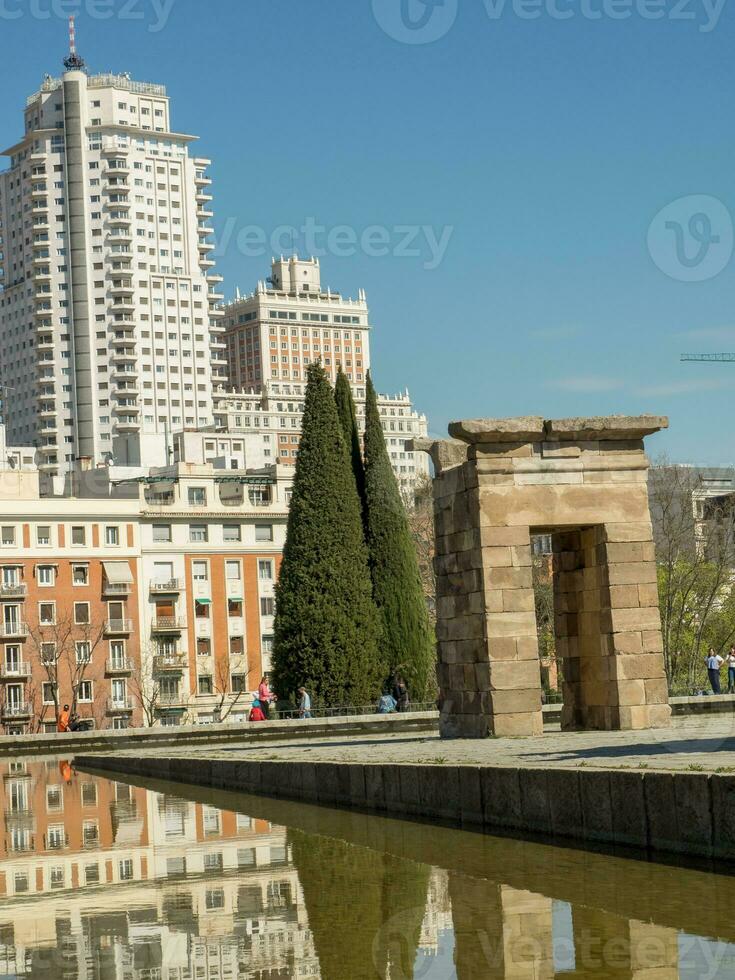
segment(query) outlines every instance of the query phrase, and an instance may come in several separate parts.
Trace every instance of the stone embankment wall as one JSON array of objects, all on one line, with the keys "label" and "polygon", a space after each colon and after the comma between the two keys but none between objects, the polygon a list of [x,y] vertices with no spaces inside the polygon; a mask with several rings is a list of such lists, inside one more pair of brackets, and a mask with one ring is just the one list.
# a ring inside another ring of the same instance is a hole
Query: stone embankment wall
[{"label": "stone embankment wall", "polygon": [[608,844],[639,848],[653,854],[679,854],[735,861],[735,777],[705,773],[437,765],[359,764],[226,760],[173,756],[140,757],[79,756],[74,763],[80,768],[162,779],[222,789],[385,813],[395,816],[447,821],[463,827],[525,835],[543,834],[588,845]]}]

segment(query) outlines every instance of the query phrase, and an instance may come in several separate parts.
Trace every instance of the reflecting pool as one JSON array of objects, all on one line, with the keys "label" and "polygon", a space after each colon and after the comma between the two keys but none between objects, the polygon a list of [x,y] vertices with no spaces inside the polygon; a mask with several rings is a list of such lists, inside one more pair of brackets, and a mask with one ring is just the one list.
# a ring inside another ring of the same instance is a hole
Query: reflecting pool
[{"label": "reflecting pool", "polygon": [[17,762],[1,764],[3,834],[0,838],[0,977],[175,980],[317,978],[340,980],[386,978],[548,980],[559,977],[652,980],[735,978],[735,879],[724,874],[482,835],[441,827],[154,781],[139,786],[75,770],[67,761]]}]

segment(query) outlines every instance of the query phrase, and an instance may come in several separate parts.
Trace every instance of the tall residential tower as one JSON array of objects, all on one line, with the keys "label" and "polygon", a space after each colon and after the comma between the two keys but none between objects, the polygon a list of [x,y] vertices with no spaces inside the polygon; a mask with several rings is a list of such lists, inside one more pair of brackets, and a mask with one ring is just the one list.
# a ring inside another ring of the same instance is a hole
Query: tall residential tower
[{"label": "tall residential tower", "polygon": [[0,222],[3,242],[0,303],[0,355],[5,420],[9,445],[36,445],[42,470],[51,476],[109,461],[132,442],[145,458],[147,444],[159,458],[166,432],[187,427],[203,428],[213,425],[213,387],[226,381],[224,328],[217,326],[220,276],[212,274],[209,179],[205,173],[209,160],[190,154],[193,137],[171,130],[169,101],[164,86],[133,81],[126,75],[88,75],[73,50],[61,78],[46,77],[39,90],[26,99],[23,138],[5,151],[11,167],[0,175]]}]

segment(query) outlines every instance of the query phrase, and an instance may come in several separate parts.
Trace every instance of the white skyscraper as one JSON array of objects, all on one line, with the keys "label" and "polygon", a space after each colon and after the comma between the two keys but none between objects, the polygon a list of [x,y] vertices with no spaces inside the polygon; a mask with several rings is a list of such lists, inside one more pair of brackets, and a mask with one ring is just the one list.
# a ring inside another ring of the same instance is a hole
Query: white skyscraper
[{"label": "white skyscraper", "polygon": [[39,90],[26,99],[24,137],[5,151],[11,167],[0,175],[0,218],[2,237],[2,292],[0,296],[0,361],[8,444],[37,446],[42,470],[60,476],[76,466],[86,467],[118,457],[133,464],[136,455],[160,458],[166,432],[213,425],[212,387],[226,381],[224,328],[217,325],[220,276],[212,274],[209,179],[204,175],[209,160],[189,154],[193,136],[171,131],[169,100],[164,86],[133,81],[126,75],[88,75],[73,48],[61,78],[46,77]]}]

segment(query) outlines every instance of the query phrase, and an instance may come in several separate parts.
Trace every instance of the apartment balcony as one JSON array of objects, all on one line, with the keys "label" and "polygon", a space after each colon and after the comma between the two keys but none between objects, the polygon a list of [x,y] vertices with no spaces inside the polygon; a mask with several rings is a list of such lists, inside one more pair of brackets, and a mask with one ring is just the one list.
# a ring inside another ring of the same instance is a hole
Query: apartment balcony
[{"label": "apartment balcony", "polygon": [[52,334],[39,334],[36,344],[36,349],[39,351],[53,351],[55,347]]},{"label": "apartment balcony", "polygon": [[119,313],[126,314],[131,314],[135,312],[136,306],[134,302],[129,298],[120,298],[112,305],[108,309],[109,314],[114,315]]},{"label": "apartment balcony", "polygon": [[181,591],[183,584],[179,578],[173,578],[165,581],[153,581],[150,583],[149,590],[152,593],[164,594],[169,593],[177,593]]},{"label": "apartment balcony", "polygon": [[112,361],[116,363],[135,363],[138,357],[135,348],[124,348],[120,349],[113,349],[110,356]]},{"label": "apartment balcony", "polygon": [[29,634],[29,628],[26,622],[18,620],[19,621],[5,622],[0,623],[0,639],[25,639]]},{"label": "apartment balcony", "polygon": [[140,394],[140,389],[137,385],[127,386],[122,386],[118,385],[112,389],[112,395],[116,398],[124,398],[138,397]]},{"label": "apartment balcony", "polygon": [[57,416],[57,410],[54,404],[42,406],[38,411],[36,415],[40,418],[51,418]]},{"label": "apartment balcony", "polygon": [[[33,278],[35,282],[47,283],[51,281],[52,277],[51,271],[49,266],[40,266],[33,274]],[[45,294],[48,294],[52,291],[48,288],[41,291]]]},{"label": "apartment balcony", "polygon": [[112,329],[116,332],[135,332],[136,322],[130,317],[126,317],[125,319],[118,320],[114,320],[108,325],[108,329]]},{"label": "apartment balcony", "polygon": [[129,365],[127,366],[113,366],[111,373],[111,377],[117,377],[130,378],[138,376],[138,370]]},{"label": "apartment balcony", "polygon": [[212,179],[203,175],[199,176],[195,176],[195,182],[198,187],[209,186],[212,184]]},{"label": "apartment balcony", "polygon": [[212,251],[215,247],[215,242],[210,242],[203,240],[197,242],[197,246],[200,252],[205,253]]},{"label": "apartment balcony", "polygon": [[110,582],[104,579],[102,587],[102,593],[106,596],[129,596],[132,592],[132,583],[124,582]]},{"label": "apartment balcony", "polygon": [[105,635],[118,635],[131,633],[133,629],[133,624],[131,619],[110,619],[105,622],[104,627],[104,631]]},{"label": "apartment balcony", "polygon": [[133,672],[134,666],[132,660],[128,658],[114,658],[106,660],[105,671],[106,676],[118,676],[129,675]]},{"label": "apartment balcony", "polygon": [[35,828],[36,823],[34,811],[29,808],[27,809],[6,809],[3,816],[7,827],[12,825],[15,828],[27,827],[25,828]]},{"label": "apartment balcony", "polygon": [[52,310],[52,304],[45,299],[41,300],[37,297],[34,300],[35,305],[33,313],[34,318],[39,317],[45,317],[51,314]]},{"label": "apartment balcony", "polygon": [[213,195],[204,192],[200,190],[198,190],[195,195],[196,202],[201,203],[207,203],[213,201]]},{"label": "apartment balcony", "polygon": [[102,174],[105,176],[126,176],[130,174],[131,170],[128,160],[123,159],[116,161],[108,161],[105,167],[102,168]]},{"label": "apartment balcony", "polygon": [[110,286],[109,290],[112,296],[119,297],[133,297],[135,289],[133,282],[117,281]]},{"label": "apartment balcony", "polygon": [[48,261],[50,257],[50,253],[47,247],[45,247],[48,243],[42,243],[44,246],[44,250],[35,254],[32,261],[34,265],[38,265],[41,263],[49,262]]},{"label": "apartment balcony", "polygon": [[27,594],[27,587],[26,583],[0,583],[0,599],[5,600],[24,599]]},{"label": "apartment balcony", "polygon": [[35,172],[31,171],[30,178],[32,184],[37,183],[41,181],[45,183],[48,175],[45,169],[40,168]]},{"label": "apartment balcony", "polygon": [[224,294],[214,289],[208,291],[207,296],[210,303],[214,302],[216,303],[224,300]]},{"label": "apartment balcony", "polygon": [[151,506],[162,507],[174,505],[176,498],[174,492],[152,492],[146,491],[144,494],[144,500],[147,505]]},{"label": "apartment balcony", "polygon": [[130,226],[131,220],[129,214],[110,214],[106,220],[108,225],[112,228],[125,228]]},{"label": "apartment balcony", "polygon": [[157,702],[157,707],[164,708],[178,707],[183,708],[187,706],[188,702],[188,695],[182,690],[177,692],[159,692]]},{"label": "apartment balcony", "polygon": [[174,653],[155,655],[153,658],[153,671],[156,673],[163,673],[174,672],[181,673],[185,669],[187,662],[183,654],[179,652]]},{"label": "apartment balcony", "polygon": [[228,365],[228,361],[226,357],[220,356],[214,353],[210,359],[213,366],[214,365],[224,365],[225,367]]},{"label": "apartment balcony", "polygon": [[42,461],[37,464],[39,471],[51,475],[56,475],[58,472],[58,460],[55,458]]},{"label": "apartment balcony", "polygon": [[152,621],[151,630],[154,633],[180,633],[185,627],[185,621],[183,617],[177,616],[155,616]]},{"label": "apartment balcony", "polygon": [[22,680],[28,679],[31,675],[31,667],[29,662],[18,661],[13,663],[7,663],[0,662],[0,679],[5,681]]},{"label": "apartment balcony", "polygon": [[114,428],[116,432],[127,432],[138,431],[140,428],[140,423],[139,419],[131,416],[125,416],[117,419],[114,424]]},{"label": "apartment balcony", "polygon": [[125,399],[119,403],[112,406],[112,412],[117,415],[134,416],[139,416],[140,412],[140,408],[137,404],[131,403],[129,399]]},{"label": "apartment balcony", "polygon": [[102,141],[101,153],[106,156],[125,155],[129,155],[129,146],[126,141],[124,144],[115,139],[106,139]]},{"label": "apartment balcony", "polygon": [[106,708],[107,714],[113,714],[128,713],[133,711],[133,701],[131,697],[124,697],[122,698],[111,698],[107,700],[107,706]]},{"label": "apartment balcony", "polygon": [[43,258],[45,262],[49,257],[48,245],[49,247],[49,237],[47,233],[46,235],[34,237],[32,244],[32,249],[42,249],[44,252]]},{"label": "apartment balcony", "polygon": [[205,277],[207,282],[211,283],[224,282],[224,276],[218,273],[210,273]]},{"label": "apartment balcony", "polygon": [[196,210],[196,214],[197,218],[202,219],[202,218],[207,219],[214,217],[214,213],[212,210],[206,209],[203,205],[199,205]]},{"label": "apartment balcony", "polygon": [[216,265],[215,261],[204,257],[200,257],[199,264],[200,268],[210,268]]},{"label": "apartment balcony", "polygon": [[26,702],[5,702],[0,709],[0,717],[5,720],[9,720],[28,719],[32,714],[32,709],[30,703]]},{"label": "apartment balcony", "polygon": [[39,426],[38,431],[41,435],[46,436],[54,435],[55,437],[58,433],[58,426],[56,422]]}]

